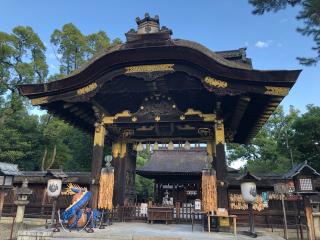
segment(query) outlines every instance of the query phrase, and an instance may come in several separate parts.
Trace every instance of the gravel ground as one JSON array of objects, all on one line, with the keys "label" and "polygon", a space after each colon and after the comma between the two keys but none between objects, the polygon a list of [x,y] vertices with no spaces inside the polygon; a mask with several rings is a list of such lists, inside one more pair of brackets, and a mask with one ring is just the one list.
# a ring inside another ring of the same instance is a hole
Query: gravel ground
[{"label": "gravel ground", "polygon": [[[11,225],[12,224],[2,223],[0,225],[0,239],[3,240],[8,240],[10,239],[11,229]],[[21,230],[29,230],[36,227],[40,227],[36,225],[18,224],[16,224],[13,229],[13,234],[12,239],[16,239],[18,231]]]},{"label": "gravel ground", "polygon": [[[95,229],[94,233],[78,232],[79,231],[66,232],[62,231],[57,233],[53,233],[52,239],[57,240],[112,240],[177,240],[213,240],[211,239],[220,240],[234,240],[235,238],[232,233],[221,232],[217,233],[202,232],[202,229],[198,224],[192,233],[190,224],[171,224],[167,225],[163,224],[152,224],[129,222],[124,223],[115,223],[111,226],[109,226],[104,229]],[[281,240],[281,237],[265,232],[261,232],[256,240]],[[43,234],[52,230],[41,228],[34,229],[26,233],[27,235],[36,233]],[[253,239],[241,234],[237,234],[237,240],[250,240]]]}]

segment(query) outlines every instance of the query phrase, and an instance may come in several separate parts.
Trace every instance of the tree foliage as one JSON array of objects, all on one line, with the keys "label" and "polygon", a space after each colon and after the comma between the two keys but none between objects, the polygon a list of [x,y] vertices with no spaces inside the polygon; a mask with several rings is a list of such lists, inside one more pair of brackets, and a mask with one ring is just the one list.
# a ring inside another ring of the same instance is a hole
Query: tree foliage
[{"label": "tree foliage", "polygon": [[51,36],[51,42],[57,49],[57,53],[59,57],[60,65],[60,73],[67,75],[76,70],[82,65],[86,62],[93,57],[93,55],[115,44],[118,44],[122,42],[117,38],[111,43],[110,39],[104,31],[101,31],[87,35],[84,35],[74,24],[70,23],[64,25],[61,30],[55,29]]},{"label": "tree foliage", "polygon": [[[154,184],[153,180],[145,178],[139,175],[136,175],[135,183],[135,187],[137,196],[138,202],[146,202],[151,198],[153,197],[154,191]],[[146,149],[145,149],[137,154],[137,168],[142,166],[146,164],[149,160],[151,155],[150,146],[151,145],[147,145]]]},{"label": "tree foliage", "polygon": [[296,19],[303,21],[303,27],[297,28],[297,31],[306,36],[311,36],[316,45],[312,48],[316,53],[316,57],[297,57],[301,64],[306,65],[315,65],[320,59],[320,0],[248,0],[254,7],[253,14],[260,15],[272,11],[276,12],[283,9],[287,8],[289,6],[296,7],[294,6],[299,6],[301,10],[299,12]]},{"label": "tree foliage", "polygon": [[239,159],[247,160],[246,166],[250,171],[264,173],[282,173],[287,171],[296,163],[306,160],[317,169],[320,170],[319,158],[320,156],[320,108],[312,105],[308,105],[306,113],[300,115],[298,110],[292,107],[287,114],[285,114],[282,107],[278,107],[277,109],[250,144],[246,145],[232,144],[228,144],[228,159],[230,163]]},{"label": "tree foliage", "polygon": [[13,29],[11,33],[0,32],[0,85],[4,91],[9,90],[13,92],[16,91],[17,84],[36,83],[44,82],[47,76],[48,72],[45,55],[46,48],[37,34],[29,27],[18,26]]},{"label": "tree foliage", "polygon": [[57,53],[61,58],[60,73],[48,77],[48,67],[46,61],[46,47],[32,28],[19,26],[14,28],[11,33],[0,32],[0,161],[15,163],[23,170],[43,170],[61,167],[65,170],[78,171],[89,171],[91,166],[92,137],[73,127],[49,114],[39,116],[30,114],[28,105],[18,93],[16,85],[30,83],[41,83],[59,79],[77,69],[99,51],[120,43],[119,38],[111,42],[106,33],[102,31],[84,36],[77,27],[72,24],[65,24],[61,30],[55,30],[51,38],[52,44],[58,48]]}]

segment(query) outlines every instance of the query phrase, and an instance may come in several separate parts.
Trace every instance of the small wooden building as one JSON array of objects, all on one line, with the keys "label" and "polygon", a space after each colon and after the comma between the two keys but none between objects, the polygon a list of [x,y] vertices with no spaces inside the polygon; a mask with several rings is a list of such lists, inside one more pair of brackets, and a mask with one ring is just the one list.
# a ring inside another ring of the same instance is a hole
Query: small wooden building
[{"label": "small wooden building", "polygon": [[[207,152],[205,148],[194,148],[187,150],[180,148],[172,150],[162,149],[153,151],[149,160],[146,165],[137,169],[136,173],[144,177],[155,180],[154,191],[154,200],[156,204],[161,204],[166,192],[173,198],[173,202],[192,203],[196,199],[201,199],[201,178],[202,170],[211,164],[208,160]],[[228,167],[228,172],[236,173],[238,170]]]}]

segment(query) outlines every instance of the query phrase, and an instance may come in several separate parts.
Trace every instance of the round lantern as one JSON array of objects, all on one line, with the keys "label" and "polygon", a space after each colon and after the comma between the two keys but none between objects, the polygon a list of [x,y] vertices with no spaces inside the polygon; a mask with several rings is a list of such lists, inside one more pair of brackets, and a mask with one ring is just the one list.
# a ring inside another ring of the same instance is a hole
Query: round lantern
[{"label": "round lantern", "polygon": [[257,193],[256,186],[255,182],[242,182],[241,185],[241,191],[243,198],[246,203],[254,203],[256,201]]},{"label": "round lantern", "polygon": [[47,192],[49,197],[58,197],[60,194],[61,193],[62,181],[61,179],[49,179],[47,185]]}]

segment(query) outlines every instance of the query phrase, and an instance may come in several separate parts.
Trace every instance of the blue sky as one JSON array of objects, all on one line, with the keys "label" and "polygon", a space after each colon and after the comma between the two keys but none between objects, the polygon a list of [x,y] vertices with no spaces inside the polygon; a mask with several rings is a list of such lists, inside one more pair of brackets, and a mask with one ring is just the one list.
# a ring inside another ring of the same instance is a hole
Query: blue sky
[{"label": "blue sky", "polygon": [[319,90],[320,86],[320,65],[313,67],[306,67],[299,65],[296,56],[311,56],[315,55],[310,49],[313,44],[312,40],[297,33],[296,28],[302,23],[294,19],[299,9],[289,9],[275,13],[270,13],[263,16],[255,16],[251,14],[252,8],[246,0],[204,1],[161,0],[155,1],[148,0],[122,1],[103,1],[93,0],[89,1],[79,0],[57,0],[53,1],[33,0],[26,1],[8,0],[1,0],[0,31],[10,32],[16,25],[29,25],[37,32],[48,48],[47,55],[50,72],[54,73],[58,68],[58,64],[54,56],[50,41],[50,36],[54,29],[61,28],[64,24],[72,22],[85,34],[96,32],[100,30],[106,31],[111,39],[118,37],[124,40],[124,33],[131,28],[136,28],[135,17],[143,17],[144,13],[148,12],[152,15],[156,14],[160,15],[160,23],[172,29],[174,38],[181,38],[196,41],[215,51],[235,49],[242,47],[247,47],[247,56],[253,59],[254,69],[304,69],[297,83],[282,103],[287,110],[289,105],[293,105],[303,111],[305,110],[305,105],[312,103],[320,106]]}]

